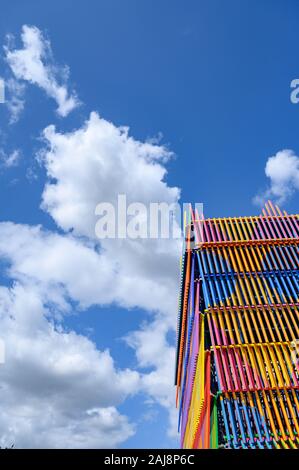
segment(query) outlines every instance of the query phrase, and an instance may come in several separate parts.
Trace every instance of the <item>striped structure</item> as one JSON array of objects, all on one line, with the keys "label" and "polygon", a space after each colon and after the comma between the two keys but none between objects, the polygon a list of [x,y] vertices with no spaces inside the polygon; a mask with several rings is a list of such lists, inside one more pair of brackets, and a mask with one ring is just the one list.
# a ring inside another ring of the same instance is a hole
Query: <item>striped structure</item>
[{"label": "striped structure", "polygon": [[299,343],[299,268],[298,263],[299,215],[289,215],[268,201],[260,216],[231,218],[205,219],[201,218],[191,210],[185,228],[185,245],[181,262],[182,277],[179,310],[176,373],[177,399],[182,448],[299,448],[299,364],[297,354]]}]

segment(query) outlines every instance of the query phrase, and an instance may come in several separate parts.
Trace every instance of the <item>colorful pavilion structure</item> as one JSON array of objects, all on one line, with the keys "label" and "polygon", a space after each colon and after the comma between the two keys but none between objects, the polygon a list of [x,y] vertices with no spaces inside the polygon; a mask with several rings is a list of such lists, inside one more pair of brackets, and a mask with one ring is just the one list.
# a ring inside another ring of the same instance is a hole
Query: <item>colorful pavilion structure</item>
[{"label": "colorful pavilion structure", "polygon": [[299,214],[289,215],[268,201],[260,216],[205,219],[191,209],[185,227],[185,243],[181,260],[181,290],[179,302],[176,371],[177,401],[182,448],[204,449],[211,448],[249,449],[262,448],[299,448],[299,230]]}]

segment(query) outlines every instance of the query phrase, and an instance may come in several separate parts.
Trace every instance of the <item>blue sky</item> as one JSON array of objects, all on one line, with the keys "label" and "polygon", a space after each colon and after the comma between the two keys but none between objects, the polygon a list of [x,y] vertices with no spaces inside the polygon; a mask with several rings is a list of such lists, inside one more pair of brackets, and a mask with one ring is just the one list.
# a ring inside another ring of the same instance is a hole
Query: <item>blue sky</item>
[{"label": "blue sky", "polygon": [[[93,389],[103,381],[114,381],[111,374],[94,382],[86,375],[85,406],[77,406],[82,390],[74,385],[74,409],[68,410],[61,403],[61,394],[68,394],[73,382],[80,380],[68,369],[70,383],[62,385],[55,364],[45,392],[40,385],[42,374],[37,382],[25,378],[22,384],[11,378],[17,373],[15,356],[10,356],[9,344],[18,328],[18,316],[8,330],[9,335],[7,360],[2,370],[3,389],[17,399],[25,393],[26,415],[10,403],[0,421],[0,433],[4,444],[12,438],[20,446],[58,446],[53,434],[61,430],[61,442],[72,447],[71,436],[64,428],[76,429],[77,446],[174,447],[178,444],[173,432],[169,435],[172,387],[163,382],[165,364],[157,363],[144,352],[138,340],[127,341],[123,339],[133,332],[147,331],[163,330],[161,356],[172,358],[176,310],[165,303],[160,309],[160,297],[173,297],[176,305],[176,244],[162,261],[170,268],[160,267],[159,253],[153,255],[153,268],[140,268],[141,258],[136,261],[142,279],[139,283],[127,268],[127,251],[119,274],[120,282],[128,278],[127,291],[106,296],[107,286],[97,295],[97,281],[82,264],[75,265],[78,275],[88,279],[93,286],[91,294],[82,284],[78,285],[62,260],[51,265],[50,246],[68,241],[73,254],[90,247],[91,237],[78,221],[74,234],[63,220],[67,205],[65,191],[74,180],[65,179],[65,171],[74,172],[79,198],[85,181],[79,178],[70,153],[77,147],[69,147],[62,172],[52,167],[49,158],[36,158],[47,148],[41,132],[52,123],[60,135],[67,136],[83,128],[93,110],[117,128],[128,125],[130,136],[142,143],[161,134],[159,146],[174,154],[167,163],[160,161],[161,168],[167,168],[166,188],[162,188],[159,175],[145,183],[140,176],[132,177],[135,193],[150,199],[152,193],[167,199],[176,198],[169,188],[178,187],[181,191],[181,202],[203,202],[206,217],[259,214],[260,207],[253,202],[255,195],[272,197],[290,212],[297,212],[299,181],[299,106],[290,101],[290,82],[299,76],[299,62],[297,53],[299,6],[295,0],[229,0],[173,1],[93,0],[85,2],[66,0],[48,2],[4,0],[1,7],[0,40],[11,52],[25,48],[20,37],[23,25],[38,28],[42,41],[50,41],[52,54],[47,53],[44,63],[52,63],[52,78],[58,75],[69,96],[77,96],[81,103],[65,116],[57,114],[57,100],[38,84],[18,75],[7,58],[7,51],[1,47],[0,76],[7,82],[12,79],[25,87],[21,99],[24,107],[16,122],[10,123],[9,105],[0,105],[1,192],[0,197],[1,221],[14,223],[0,230],[1,282],[4,287],[3,316],[15,311],[19,296],[25,296],[24,313],[30,304],[26,296],[33,294],[42,319],[44,340],[34,319],[28,337],[48,344],[48,323],[54,325],[59,349],[72,330],[77,333],[71,354],[80,344],[79,335],[89,338],[89,349],[94,341],[98,352],[108,349],[116,375],[127,369],[139,377],[130,375],[132,389],[122,385],[115,400],[98,402]],[[99,421],[108,406],[118,426],[124,431],[116,438],[113,426],[102,431],[112,439],[101,441],[102,436],[82,414],[99,407]],[[48,437],[38,438],[39,429],[33,417],[33,403],[41,407],[45,396],[49,398],[52,428],[47,421]],[[54,185],[54,200],[48,194],[40,207],[46,184]],[[19,160],[13,165],[4,164],[16,149],[19,153]],[[39,257],[40,249],[46,266],[31,263],[30,255]],[[29,373],[43,369],[27,357]],[[112,152],[102,156],[119,164],[119,157]],[[69,68],[69,77],[63,79],[61,69],[66,64]],[[118,192],[118,185],[108,188],[110,197]],[[52,157],[58,165],[62,149]],[[103,177],[99,173],[99,186],[106,186]],[[82,197],[89,199],[88,189],[84,187]],[[7,35],[13,35],[15,43],[8,43]],[[126,179],[134,168],[125,168]],[[31,230],[39,225],[42,235]],[[166,274],[159,281],[160,271],[164,269]],[[8,104],[14,91],[8,90]],[[56,272],[41,275],[43,269]],[[170,377],[174,365],[169,360]],[[107,259],[114,248],[109,245]],[[116,259],[120,248],[115,246]],[[5,306],[9,295],[11,305]]]}]

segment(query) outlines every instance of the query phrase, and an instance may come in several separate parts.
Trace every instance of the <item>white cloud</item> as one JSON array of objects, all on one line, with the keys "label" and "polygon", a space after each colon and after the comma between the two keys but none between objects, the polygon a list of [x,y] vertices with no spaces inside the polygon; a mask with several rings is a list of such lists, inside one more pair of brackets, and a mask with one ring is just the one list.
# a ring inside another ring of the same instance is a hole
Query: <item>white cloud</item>
[{"label": "white cloud", "polygon": [[16,149],[11,152],[12,153],[7,154],[3,151],[1,149],[0,154],[0,162],[1,166],[7,169],[18,165],[21,155],[20,150],[18,149]]},{"label": "white cloud", "polygon": [[[159,161],[164,161],[172,155],[162,146],[139,142],[130,137],[127,129],[117,127],[93,113],[82,128],[67,134],[58,133],[52,125],[43,132],[48,146],[42,158],[49,178],[44,191],[42,207],[49,212],[60,227],[67,232],[73,230],[67,238],[42,236],[41,246],[28,243],[29,253],[22,242],[22,251],[13,248],[14,257],[20,251],[22,261],[14,263],[15,276],[23,275],[36,276],[50,283],[49,273],[54,273],[68,290],[68,294],[84,306],[92,304],[116,303],[124,307],[139,307],[158,314],[152,320],[131,335],[129,343],[135,349],[139,366],[143,368],[145,351],[148,351],[148,364],[152,369],[152,373],[142,375],[142,388],[148,395],[170,411],[173,423],[175,414],[174,405],[174,389],[173,385],[174,349],[166,339],[169,331],[174,331],[176,326],[177,294],[180,244],[177,240],[101,240],[101,249],[97,250],[94,230],[96,219],[94,213],[96,205],[102,201],[115,203],[119,193],[126,194],[128,202],[138,201],[146,204],[153,201],[177,202],[179,198],[179,189],[168,187],[164,180],[166,171]],[[82,245],[82,235],[90,240],[88,247]],[[20,231],[20,240],[27,239]],[[80,276],[75,275],[80,270]]]},{"label": "white cloud", "polygon": [[159,201],[172,202],[179,199],[179,189],[168,187],[164,180],[166,169],[159,162],[171,157],[171,153],[165,147],[148,143],[142,143],[129,136],[127,128],[115,126],[111,123],[99,117],[97,113],[93,112],[83,127],[73,132],[66,134],[58,133],[53,125],[44,130],[44,135],[48,148],[44,155],[44,162],[47,170],[49,181],[46,186],[43,195],[43,208],[49,212],[60,227],[65,231],[74,229],[75,233],[93,238],[95,237],[95,209],[97,204],[101,202],[111,202],[116,204],[118,194],[126,194],[128,202],[142,202]]},{"label": "white cloud", "polygon": [[134,433],[134,426],[128,421],[127,417],[120,414],[115,407],[138,388],[139,377],[136,371],[124,370],[116,370],[109,351],[99,351],[90,340],[73,332],[65,332],[61,326],[57,327],[48,319],[53,318],[53,312],[43,304],[45,300],[38,287],[33,283],[17,283],[10,288],[0,287],[0,322],[1,338],[5,341],[6,363],[0,367],[0,399],[2,404],[0,412],[0,443],[3,447],[14,443],[17,448],[28,447],[72,448],[81,447],[113,447],[118,445]]},{"label": "white cloud", "polygon": [[175,348],[168,343],[167,336],[168,332],[174,330],[174,318],[177,312],[173,311],[167,316],[158,314],[154,320],[145,324],[138,330],[128,335],[127,342],[135,349],[138,362],[140,368],[152,368],[151,372],[146,373],[141,375],[141,388],[153,399],[168,410],[170,419],[167,434],[171,437],[178,438],[177,428],[178,422],[178,417],[175,405],[174,377],[175,363]]},{"label": "white cloud", "polygon": [[[82,241],[71,236],[62,236],[44,231],[39,227],[31,227],[6,223],[1,225],[0,248],[0,255],[11,262],[10,277],[19,280],[32,280],[39,285],[46,297],[48,286],[55,286],[60,287],[61,297],[67,295],[80,304],[81,309],[97,304],[103,305],[115,302],[124,307],[139,307],[149,310],[160,310],[168,313],[177,301],[167,295],[170,289],[175,287],[175,282],[167,277],[166,273],[159,273],[159,265],[152,262],[148,268],[142,265],[142,259],[146,261],[149,257],[145,251],[137,253],[135,259],[132,247],[128,253],[125,246],[119,251],[117,258],[113,259],[110,251],[105,250],[98,252],[93,245],[84,244]],[[126,266],[126,262],[131,258],[131,266]],[[156,279],[153,271],[156,268]],[[158,253],[151,254],[159,257]],[[163,252],[160,257],[163,261]]]},{"label": "white cloud", "polygon": [[[23,44],[23,49],[13,49],[10,44],[5,47],[6,59],[17,80],[23,80],[36,85],[45,91],[47,95],[55,100],[58,106],[57,113],[61,116],[65,117],[75,108],[80,104],[75,93],[69,93],[67,86],[67,80],[70,73],[66,67],[60,68],[53,63],[51,47],[50,42],[44,38],[40,30],[34,26],[23,25],[21,36]],[[15,104],[15,113],[17,108]]]},{"label": "white cloud", "polygon": [[[151,202],[177,203],[181,192],[177,188],[168,186],[165,181],[166,169],[162,164],[172,155],[163,145],[140,142],[131,137],[127,128],[119,128],[99,117],[97,113],[92,113],[89,119],[82,128],[67,134],[59,133],[52,125],[44,130],[47,147],[42,158],[47,171],[48,181],[44,189],[42,207],[52,216],[60,228],[67,232],[71,230],[76,237],[87,237],[93,245],[95,234],[95,208],[99,202],[109,202],[116,204],[118,194],[125,194],[128,202],[141,202],[147,205]],[[174,381],[174,349],[167,340],[168,333],[176,329],[177,293],[179,278],[179,266],[180,242],[176,240],[119,240],[102,240],[99,254],[99,274],[89,277],[97,280],[95,284],[99,303],[110,301],[126,307],[139,307],[155,313],[154,318],[128,337],[128,342],[135,350],[139,367],[150,367],[153,371],[142,375],[141,386],[148,396],[169,410],[171,422],[170,435],[176,435],[176,419]],[[102,277],[106,281],[102,289]],[[81,291],[76,287],[75,292]]]},{"label": "white cloud", "polygon": [[25,84],[13,78],[11,78],[6,81],[6,90],[8,91],[5,103],[8,109],[10,116],[9,123],[14,124],[18,121],[24,109],[25,105]]},{"label": "white cloud", "polygon": [[280,151],[275,155],[268,158],[265,169],[265,174],[270,180],[270,185],[263,193],[259,194],[254,197],[254,202],[259,205],[263,205],[266,200],[270,198],[274,199],[278,204],[282,204],[293,195],[295,191],[299,190],[299,157],[291,150],[287,149]]},{"label": "white cloud", "polygon": [[[128,129],[119,128],[99,117],[96,113],[92,113],[89,119],[82,128],[66,135],[58,132],[51,125],[44,132],[48,147],[43,157],[49,180],[44,190],[42,207],[47,210],[61,228],[66,231],[72,230],[76,236],[84,236],[95,242],[95,226],[96,222],[95,209],[99,202],[109,202],[116,204],[118,193],[126,194],[128,202],[142,202],[146,204],[153,201],[173,203],[179,199],[179,189],[168,187],[164,180],[166,173],[165,167],[159,163],[159,159],[164,160],[172,154],[164,147],[136,141],[128,135]],[[177,285],[178,255],[181,244],[176,240],[151,240],[109,239],[101,241],[101,261],[107,268],[107,285],[110,280],[109,276],[113,276],[115,280],[105,293],[101,291],[99,283],[96,288],[99,297],[104,299],[108,297],[126,307],[136,306],[147,309],[173,313],[176,305],[176,299],[168,293],[176,291]]]},{"label": "white cloud", "polygon": [[[0,417],[0,437],[2,434],[2,445],[8,445],[10,439],[19,447],[86,447],[116,445],[134,433],[134,429],[127,419],[115,411],[113,415],[124,424],[124,429],[112,428],[116,435],[115,440],[108,434],[105,438],[101,435],[102,429],[98,422],[96,434],[87,410],[94,408],[114,407],[128,395],[142,390],[151,398],[169,410],[171,419],[170,435],[176,435],[176,413],[174,407],[173,369],[174,363],[174,348],[169,345],[166,338],[169,331],[174,329],[175,310],[158,314],[156,318],[128,337],[127,341],[136,351],[138,364],[141,369],[150,366],[152,372],[139,374],[130,370],[116,371],[108,351],[101,352],[87,339],[72,332],[67,334],[60,326],[57,330],[49,320],[70,312],[69,298],[80,303],[82,309],[93,304],[111,303],[117,300],[117,295],[111,287],[121,281],[120,277],[115,279],[115,266],[109,266],[111,274],[102,262],[101,257],[93,248],[72,237],[45,232],[41,228],[5,223],[0,223],[0,257],[6,261],[6,276],[15,283],[12,289],[0,287],[0,322],[1,336],[6,342],[6,369],[0,367],[0,378],[2,385],[0,396],[4,409]],[[52,421],[40,417],[46,407]],[[157,288],[152,293],[155,301],[160,301]],[[175,299],[172,292],[168,292],[163,289],[164,293]],[[9,420],[10,432],[4,429]],[[135,297],[130,289],[127,295]],[[97,421],[93,414],[92,423]],[[57,427],[64,427],[58,433]],[[158,310],[160,306],[153,304]]]},{"label": "white cloud", "polygon": [[[173,383],[174,349],[168,340],[168,333],[175,331],[176,319],[180,241],[174,240],[96,240],[95,235],[95,206],[101,202],[116,203],[118,194],[126,194],[128,202],[159,202],[176,203],[181,195],[179,189],[167,186],[165,163],[171,156],[171,151],[154,141],[140,142],[129,136],[129,128],[117,127],[93,112],[83,127],[69,133],[63,133],[50,126],[44,130],[45,149],[41,156],[47,172],[47,180],[42,197],[42,208],[52,216],[64,235],[46,231],[41,228],[7,223],[0,224],[0,256],[7,261],[7,277],[14,283],[12,289],[0,288],[0,330],[6,335],[8,350],[6,375],[0,367],[3,377],[2,416],[0,410],[0,432],[6,444],[10,434],[19,445],[26,447],[71,447],[116,446],[134,433],[134,426],[117,411],[117,405],[130,394],[142,390],[148,398],[169,410],[172,435],[176,426],[175,395]],[[71,311],[70,300],[78,303],[81,310],[93,305],[113,304],[129,308],[140,307],[153,315],[136,331],[127,336],[127,341],[136,352],[139,373],[129,370],[116,370],[109,352],[97,350],[87,338],[63,330],[63,315]],[[65,115],[77,104],[75,95],[69,95],[65,86],[58,85],[55,66],[51,66],[51,47],[37,28],[24,26],[22,34],[24,48],[20,50],[6,49],[7,59],[17,79],[26,80],[39,86],[57,101],[59,114]],[[54,329],[53,319],[61,325]]]},{"label": "white cloud", "polygon": [[[14,436],[18,444],[18,448],[32,448],[36,449],[40,448],[61,449],[79,449],[116,448],[134,434],[134,426],[129,422],[127,417],[119,413],[115,407],[98,408],[82,413],[77,417],[58,415],[56,408],[53,409],[45,403],[43,409],[38,409],[35,413],[35,418],[32,424],[32,408],[21,407],[17,408],[18,416],[16,420],[14,428],[10,427],[14,434],[7,434],[7,438],[3,439],[3,446],[13,441]],[[7,420],[8,429],[11,419],[11,414],[2,417]]]}]

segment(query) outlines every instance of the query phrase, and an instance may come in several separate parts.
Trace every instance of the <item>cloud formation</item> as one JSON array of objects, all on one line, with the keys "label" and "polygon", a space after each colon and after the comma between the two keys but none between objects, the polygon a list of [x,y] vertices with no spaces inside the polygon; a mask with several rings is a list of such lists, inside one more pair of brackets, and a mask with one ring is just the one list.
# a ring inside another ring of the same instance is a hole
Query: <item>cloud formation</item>
[{"label": "cloud formation", "polygon": [[299,190],[299,157],[291,150],[286,149],[278,152],[275,155],[268,158],[265,169],[265,173],[270,181],[269,187],[263,192],[254,197],[254,202],[258,205],[263,205],[267,199],[272,199],[279,204],[283,204],[287,200],[292,197],[295,192]]},{"label": "cloud formation", "polygon": [[[52,125],[45,129],[44,136],[47,146],[43,155],[43,161],[47,171],[48,179],[42,197],[42,208],[52,216],[60,228],[78,237],[86,237],[95,244],[95,208],[99,202],[109,202],[116,205],[118,194],[125,194],[128,202],[141,202],[147,205],[151,202],[166,202],[170,204],[179,202],[180,192],[177,187],[169,187],[165,181],[166,171],[164,164],[172,155],[168,149],[155,143],[139,142],[129,135],[129,128],[117,127],[93,112],[81,128],[66,134],[60,133]],[[153,371],[142,375],[142,388],[150,397],[169,410],[171,419],[171,433],[176,433],[173,381],[174,347],[167,341],[168,333],[175,330],[176,324],[177,293],[179,264],[178,260],[181,248],[179,241],[174,239],[164,240],[128,240],[101,240],[101,265],[107,268],[98,267],[107,283],[102,290],[99,276],[96,286],[98,303],[109,301],[128,308],[137,307],[156,313],[152,320],[143,325],[140,330],[131,333],[127,338],[128,342],[135,350],[138,363],[141,368],[150,367]]]},{"label": "cloud formation", "polygon": [[14,167],[18,165],[21,155],[20,149],[16,149],[11,152],[7,154],[4,150],[0,150],[0,164],[2,167],[6,169]]},{"label": "cloud formation", "polygon": [[[43,161],[47,171],[48,179],[42,197],[42,208],[50,214],[60,228],[67,232],[71,232],[78,237],[86,237],[96,244],[95,229],[96,221],[95,208],[99,202],[109,202],[116,205],[118,194],[125,194],[128,202],[141,202],[147,205],[152,201],[173,203],[178,201],[180,192],[177,188],[168,186],[165,181],[166,168],[160,163],[172,155],[165,147],[140,142],[129,136],[127,128],[118,128],[95,113],[91,113],[90,117],[81,128],[66,134],[58,132],[52,125],[45,129],[44,135],[47,146],[43,155]],[[138,306],[147,310],[168,312],[172,310],[176,302],[168,293],[176,289],[178,262],[180,243],[176,240],[156,240],[107,239],[101,241],[101,263],[105,266],[104,277],[110,285],[107,293],[106,285],[102,293],[99,283],[97,287],[98,295],[104,299],[108,297],[124,307]]]},{"label": "cloud formation", "polygon": [[[37,27],[33,26],[23,25],[22,30],[21,37],[23,44],[23,48],[19,49],[14,49],[10,43],[5,48],[6,59],[16,79],[31,83],[43,89],[47,95],[55,100],[58,106],[57,112],[60,116],[65,117],[80,104],[75,92],[69,92],[67,88],[67,82],[69,75],[69,71],[67,67],[58,67],[54,62],[50,42],[45,38]],[[15,107],[15,114],[19,112],[20,104]],[[18,112],[16,110],[19,106]]]},{"label": "cloud formation", "polygon": [[[126,194],[128,203],[141,202],[146,205],[152,202],[178,203],[180,190],[167,184],[165,163],[173,154],[159,142],[141,142],[130,136],[128,128],[116,126],[93,112],[82,126],[69,133],[62,132],[52,125],[43,130],[44,148],[37,157],[47,171],[41,206],[54,220],[59,230],[50,232],[38,226],[30,226],[6,222],[0,225],[0,256],[5,270],[2,274],[6,282],[0,289],[0,330],[7,347],[6,365],[0,369],[2,410],[0,414],[0,445],[8,445],[12,441],[19,447],[116,447],[135,432],[134,423],[118,411],[118,405],[132,394],[142,392],[145,399],[165,407],[170,413],[171,431],[175,429],[174,393],[173,380],[174,348],[168,334],[175,332],[180,244],[179,240],[98,240],[95,236],[95,208],[101,201],[115,204],[119,194]],[[138,330],[127,333],[126,342],[136,351],[137,370],[117,369],[109,351],[100,351],[87,337],[64,329],[64,316],[76,309],[82,311],[94,305],[114,305],[130,309],[136,307],[149,312],[148,320]],[[36,27],[22,26],[23,49],[6,48],[6,58],[17,80],[27,81],[41,87],[57,102],[59,115],[66,115],[78,104],[76,96],[68,92],[66,85],[59,85],[49,43]]]},{"label": "cloud formation", "polygon": [[25,84],[14,78],[10,78],[5,82],[6,86],[6,99],[5,103],[9,112],[10,117],[9,120],[9,124],[13,124],[17,123],[24,109],[25,105],[25,91],[26,87]]},{"label": "cloud formation", "polygon": [[[17,448],[30,447],[70,448],[109,447],[117,446],[134,433],[134,426],[128,419],[117,411],[116,406],[137,389],[139,377],[137,372],[126,370],[116,370],[109,351],[99,351],[91,341],[85,337],[72,332],[65,331],[61,324],[55,326],[54,318],[56,310],[61,310],[55,303],[55,288],[52,287],[51,304],[46,305],[46,300],[37,283],[25,278],[22,282],[16,282],[10,287],[0,287],[0,313],[1,337],[5,343],[6,362],[0,369],[0,397],[2,405],[0,412],[0,446],[8,446],[13,442]],[[13,235],[20,228],[10,223],[8,226],[0,224],[0,239],[9,232]]]},{"label": "cloud formation", "polygon": [[[28,401],[26,416],[21,423],[8,403],[4,405],[7,415],[1,417],[4,424],[10,419],[11,436],[19,446],[75,447],[96,446],[118,445],[134,433],[134,427],[127,417],[118,414],[117,405],[132,393],[143,392],[145,396],[169,410],[173,433],[175,428],[173,377],[174,348],[167,340],[168,333],[175,330],[176,306],[175,293],[177,289],[179,242],[174,240],[102,240],[100,250],[94,234],[95,219],[94,210],[99,200],[115,201],[119,189],[125,193],[130,201],[141,200],[145,203],[154,200],[172,202],[177,201],[179,194],[178,188],[169,188],[164,181],[166,171],[159,161],[159,156],[163,162],[168,154],[165,148],[137,142],[126,133],[94,114],[80,129],[68,134],[58,133],[52,125],[44,131],[46,145],[42,159],[49,176],[43,194],[43,208],[48,211],[65,234],[46,231],[42,228],[8,223],[0,223],[0,256],[6,266],[5,275],[15,287],[3,290],[4,299],[27,294],[39,307],[34,309],[27,298],[22,301],[23,309],[7,330],[0,321],[1,330],[8,345],[16,342],[24,348],[19,354],[27,365],[26,383],[18,384],[8,382],[6,377],[2,375],[2,383],[9,388],[9,396],[17,398],[21,392]],[[90,306],[116,304],[126,308],[138,307],[154,313],[153,318],[127,337],[128,344],[135,350],[139,372],[128,370],[115,371],[110,353],[97,351],[88,339],[63,330],[63,316],[72,312],[74,301],[82,311]],[[111,425],[111,439],[106,429],[106,438],[102,437],[96,413],[89,414],[90,408],[102,411],[108,407],[118,424],[115,428]],[[47,401],[53,421],[40,420],[44,404],[44,388],[35,396],[41,385],[37,376],[41,373],[40,381],[51,391]],[[20,371],[14,368],[14,357],[7,354],[7,365],[11,377],[21,377]],[[14,316],[15,301],[9,303],[7,309],[2,309],[4,322]],[[57,371],[55,364],[60,354],[66,358],[69,369]],[[75,402],[80,401],[83,391],[81,382],[86,384],[87,402],[80,405],[78,410]],[[76,363],[82,363],[87,376],[76,375]],[[20,434],[27,421],[29,428],[25,441]],[[57,433],[57,423],[65,423],[66,429]],[[10,439],[3,426],[3,443]],[[72,422],[66,419],[72,408]],[[58,321],[59,329],[53,327],[53,320]],[[54,360],[49,353],[52,349],[56,351]],[[94,434],[93,423],[97,423],[98,431]],[[71,433],[77,434],[77,438],[71,439]],[[68,361],[68,347],[72,350]],[[68,397],[66,389],[70,391],[72,398]],[[8,400],[3,395],[3,405]],[[25,337],[29,332],[30,343]],[[45,427],[41,433],[41,421]],[[27,351],[31,346],[34,352]]]}]

